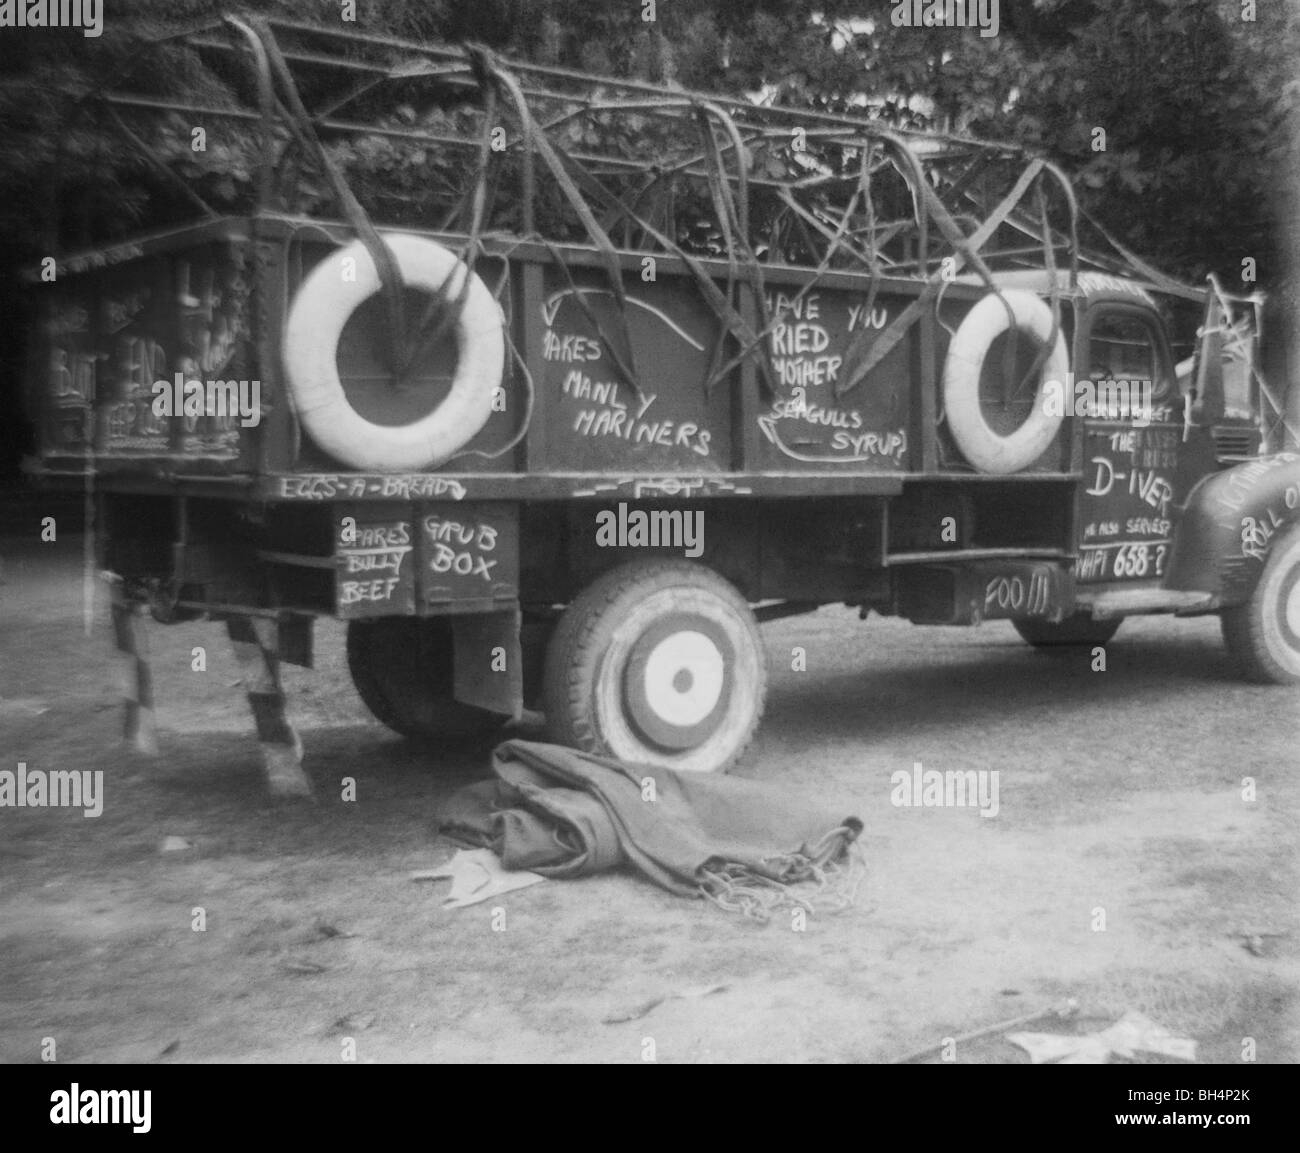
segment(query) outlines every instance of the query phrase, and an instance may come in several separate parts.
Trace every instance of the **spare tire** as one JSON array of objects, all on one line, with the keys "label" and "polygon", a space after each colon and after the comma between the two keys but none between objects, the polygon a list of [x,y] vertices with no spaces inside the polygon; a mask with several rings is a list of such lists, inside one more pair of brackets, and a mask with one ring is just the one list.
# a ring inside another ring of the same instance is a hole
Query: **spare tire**
[{"label": "spare tire", "polygon": [[984,361],[995,340],[1013,326],[1041,344],[1048,342],[1053,325],[1052,310],[1042,299],[1025,289],[1012,289],[982,298],[965,317],[950,344],[944,368],[942,386],[947,423],[964,457],[982,473],[1009,474],[1024,468],[1040,457],[1060,430],[1064,412],[1051,413],[1045,401],[1053,389],[1065,390],[1069,361],[1064,339],[1058,330],[1054,345],[1042,368],[1039,385],[1029,417],[1011,433],[1002,436],[990,426],[982,412],[980,386]]},{"label": "spare tire", "polygon": [[[501,310],[482,280],[467,269],[453,252],[429,239],[407,234],[388,234],[384,238],[406,286],[436,294],[457,269],[470,277],[469,291],[454,327],[458,353],[457,369],[448,394],[434,410],[413,423],[392,426],[376,424],[359,415],[348,400],[338,370],[338,347],[345,326],[356,309],[380,290],[379,274],[365,245],[357,240],[322,260],[305,279],[294,297],[286,323],[282,350],[284,369],[297,415],[313,440],[332,457],[350,467],[371,471],[419,471],[438,467],[482,429],[491,414],[493,394],[501,382],[504,358],[504,337]],[[450,297],[455,300],[462,282],[459,277],[450,285]],[[344,279],[343,269],[355,268],[355,278]]]}]

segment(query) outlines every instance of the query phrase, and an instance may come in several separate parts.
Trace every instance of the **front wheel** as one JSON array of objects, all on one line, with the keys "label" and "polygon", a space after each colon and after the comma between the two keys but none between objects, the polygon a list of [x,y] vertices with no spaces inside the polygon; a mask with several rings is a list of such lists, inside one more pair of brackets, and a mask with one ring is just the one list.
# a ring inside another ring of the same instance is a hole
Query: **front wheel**
[{"label": "front wheel", "polygon": [[1061,621],[1054,623],[1036,619],[1013,620],[1012,624],[1023,640],[1037,648],[1055,650],[1098,646],[1106,644],[1113,638],[1121,623],[1121,619],[1096,620],[1086,613],[1077,613]]},{"label": "front wheel", "polygon": [[1276,541],[1252,596],[1245,604],[1225,609],[1220,616],[1226,648],[1240,671],[1247,679],[1261,683],[1300,684],[1300,526],[1294,526]]},{"label": "front wheel", "polygon": [[725,771],[738,760],[758,727],[767,689],[765,660],[756,620],[747,603],[729,583],[702,565],[679,561],[642,561],[624,565],[603,575],[577,597],[564,614],[548,647],[545,683],[546,719],[552,741],[618,759],[690,771]]}]

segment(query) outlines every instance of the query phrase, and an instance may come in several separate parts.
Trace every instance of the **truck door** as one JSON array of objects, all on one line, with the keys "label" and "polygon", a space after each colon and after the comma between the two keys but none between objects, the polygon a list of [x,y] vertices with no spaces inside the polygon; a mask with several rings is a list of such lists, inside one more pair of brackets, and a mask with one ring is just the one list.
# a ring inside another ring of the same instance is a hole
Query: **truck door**
[{"label": "truck door", "polygon": [[1108,301],[1095,303],[1086,313],[1076,346],[1075,415],[1084,421],[1084,473],[1077,516],[1078,583],[1095,585],[1117,582],[1159,582],[1169,560],[1177,504],[1189,481],[1179,463],[1184,449],[1182,409],[1167,338],[1156,314],[1142,305]]}]

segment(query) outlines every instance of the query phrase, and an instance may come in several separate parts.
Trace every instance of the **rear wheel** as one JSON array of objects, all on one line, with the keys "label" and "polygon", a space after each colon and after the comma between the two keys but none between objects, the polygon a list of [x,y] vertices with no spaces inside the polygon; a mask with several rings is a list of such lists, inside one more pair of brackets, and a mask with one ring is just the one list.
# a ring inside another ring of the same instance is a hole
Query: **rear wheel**
[{"label": "rear wheel", "polygon": [[1223,634],[1227,648],[1242,674],[1249,680],[1265,683],[1290,684],[1300,683],[1300,526],[1294,526],[1276,541],[1252,596],[1245,604],[1224,610],[1221,616]]},{"label": "rear wheel", "polygon": [[1113,638],[1121,623],[1121,618],[1097,620],[1086,613],[1077,613],[1056,623],[1035,619],[1014,620],[1012,624],[1023,640],[1037,648],[1053,650],[1096,646],[1105,644]]},{"label": "rear wheel", "polygon": [[689,771],[725,771],[739,759],[758,727],[766,694],[766,666],[757,624],[751,609],[734,587],[706,567],[688,562],[646,561],[625,565],[602,576],[573,601],[563,616],[548,647],[544,694],[550,739],[582,750],[625,760]]},{"label": "rear wheel", "polygon": [[489,734],[504,725],[506,716],[455,701],[453,696],[454,674],[454,639],[450,621],[444,618],[391,617],[348,622],[347,657],[352,680],[363,702],[378,720],[398,733],[411,738],[465,738]]}]

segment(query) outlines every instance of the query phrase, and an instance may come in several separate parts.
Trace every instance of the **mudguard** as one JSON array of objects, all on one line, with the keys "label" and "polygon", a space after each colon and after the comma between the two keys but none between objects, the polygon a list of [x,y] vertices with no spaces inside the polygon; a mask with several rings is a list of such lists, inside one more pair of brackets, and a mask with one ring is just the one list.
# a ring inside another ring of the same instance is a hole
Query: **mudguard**
[{"label": "mudguard", "polygon": [[1275,541],[1292,524],[1300,522],[1300,453],[1284,452],[1244,463],[1204,478],[1190,491],[1185,509],[1181,512],[1165,586],[1171,589],[1212,593],[1218,608],[1246,602],[1258,582]]}]

